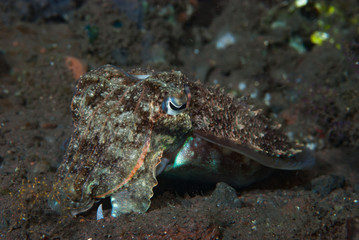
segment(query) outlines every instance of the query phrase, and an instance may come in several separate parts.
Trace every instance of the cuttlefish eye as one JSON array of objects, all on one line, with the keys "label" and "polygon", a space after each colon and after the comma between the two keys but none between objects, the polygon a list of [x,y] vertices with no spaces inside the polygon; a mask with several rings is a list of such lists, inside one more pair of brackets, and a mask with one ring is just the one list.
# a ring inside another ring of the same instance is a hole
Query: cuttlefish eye
[{"label": "cuttlefish eye", "polygon": [[191,96],[189,88],[186,84],[184,87],[184,94],[178,97],[172,96],[168,97],[163,101],[162,106],[163,111],[165,112],[169,115],[176,115],[184,111],[189,105]]}]

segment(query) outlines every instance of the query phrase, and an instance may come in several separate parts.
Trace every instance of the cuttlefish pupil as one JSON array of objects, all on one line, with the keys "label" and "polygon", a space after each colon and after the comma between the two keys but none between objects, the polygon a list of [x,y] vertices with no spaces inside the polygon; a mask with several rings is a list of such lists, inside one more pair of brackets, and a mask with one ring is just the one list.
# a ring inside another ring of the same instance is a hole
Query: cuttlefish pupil
[{"label": "cuttlefish pupil", "polygon": [[162,106],[163,111],[167,113],[169,115],[176,115],[183,112],[185,109],[189,107],[190,98],[191,96],[190,91],[188,85],[185,85],[184,88],[184,96],[183,94],[180,98],[172,96],[168,97],[163,101]]}]

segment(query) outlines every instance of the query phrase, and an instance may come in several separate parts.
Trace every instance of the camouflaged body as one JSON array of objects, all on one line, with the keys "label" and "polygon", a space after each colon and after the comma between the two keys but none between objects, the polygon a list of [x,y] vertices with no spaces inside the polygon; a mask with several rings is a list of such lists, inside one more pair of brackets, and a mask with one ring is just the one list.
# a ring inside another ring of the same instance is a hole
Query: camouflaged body
[{"label": "camouflaged body", "polygon": [[139,187],[135,190],[142,196],[145,191],[147,197],[139,204],[149,205],[149,199],[153,196],[152,189],[157,183],[155,176],[155,170],[160,161],[164,151],[173,151],[180,147],[191,128],[191,122],[188,115],[180,115],[168,117],[161,109],[161,103],[167,95],[179,95],[184,93],[176,86],[168,85],[163,79],[182,77],[176,73],[166,73],[158,75],[156,80],[148,79],[140,81],[132,76],[113,66],[105,66],[88,73],[81,77],[77,85],[77,90],[71,105],[73,117],[74,130],[63,162],[58,170],[52,197],[60,206],[60,212],[69,210],[74,213],[83,211],[92,206],[94,199],[106,197],[121,188],[125,188],[136,183]]},{"label": "camouflaged body", "polygon": [[[189,136],[196,136],[203,140],[245,155],[253,160],[254,172],[264,166],[287,169],[297,169],[307,164],[305,160],[294,157],[303,150],[293,146],[278,129],[278,125],[271,122],[258,110],[253,110],[245,99],[234,99],[216,87],[205,87],[199,82],[192,82],[179,71],[157,73],[138,69],[128,73],[108,64],[82,76],[77,85],[77,89],[71,105],[74,129],[64,160],[59,167],[49,205],[54,209],[63,212],[70,212],[74,215],[91,207],[96,199],[102,198],[126,189],[132,202],[138,206],[139,212],[145,212],[148,208],[153,194],[152,189],[157,183],[155,174],[157,166],[163,157],[173,157]],[[182,113],[175,115],[167,115],[160,106],[167,97],[183,98],[185,84],[189,87],[191,94],[191,102]],[[147,76],[143,79],[137,79],[134,75]]]}]

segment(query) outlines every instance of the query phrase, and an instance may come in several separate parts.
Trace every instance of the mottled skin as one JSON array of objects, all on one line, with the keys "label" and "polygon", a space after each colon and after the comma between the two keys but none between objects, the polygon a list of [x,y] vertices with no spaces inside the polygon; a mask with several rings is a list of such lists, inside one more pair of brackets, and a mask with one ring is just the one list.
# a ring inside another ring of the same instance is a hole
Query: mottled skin
[{"label": "mottled skin", "polygon": [[[80,78],[71,106],[73,117],[74,130],[63,162],[58,170],[53,192],[50,197],[49,204],[53,209],[74,215],[89,209],[96,199],[112,196],[112,217],[131,212],[145,212],[149,207],[153,187],[157,184],[156,169],[163,158],[170,159],[170,167],[174,168],[176,155],[187,158],[186,166],[197,166],[205,172],[212,173],[215,168],[208,167],[208,161],[215,160],[217,165],[226,166],[224,157],[206,156],[205,150],[200,157],[187,156],[185,152],[193,152],[194,144],[184,144],[188,137],[195,137],[196,143],[212,149],[220,155],[224,147],[249,157],[231,157],[227,164],[232,169],[238,166],[237,170],[232,172],[233,177],[240,175],[239,182],[257,175],[265,166],[284,169],[299,169],[312,162],[312,158],[302,153],[300,148],[293,147],[286,138],[259,110],[253,111],[245,100],[233,99],[218,88],[205,87],[201,83],[188,80],[182,73],[174,71],[157,73],[138,70],[127,73],[116,67],[109,65],[105,65],[86,74]],[[183,105],[183,109],[170,116],[161,104],[170,98],[178,105]],[[219,175],[224,174],[226,167],[217,168]],[[210,147],[214,143],[221,147]],[[190,93],[184,89],[189,89]]]}]

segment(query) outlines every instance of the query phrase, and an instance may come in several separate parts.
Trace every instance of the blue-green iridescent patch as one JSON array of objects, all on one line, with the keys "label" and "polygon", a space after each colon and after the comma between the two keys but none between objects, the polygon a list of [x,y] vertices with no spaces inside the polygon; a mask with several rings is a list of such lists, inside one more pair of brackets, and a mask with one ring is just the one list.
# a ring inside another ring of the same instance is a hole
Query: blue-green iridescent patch
[{"label": "blue-green iridescent patch", "polygon": [[173,163],[173,168],[176,168],[182,166],[187,163],[190,158],[188,157],[191,156],[191,158],[194,154],[194,153],[190,148],[191,142],[195,139],[192,137],[188,137],[182,147],[179,151],[175,158],[174,165]]}]

